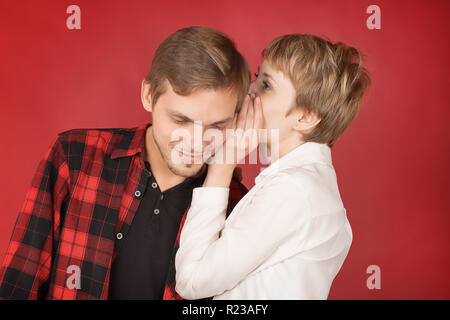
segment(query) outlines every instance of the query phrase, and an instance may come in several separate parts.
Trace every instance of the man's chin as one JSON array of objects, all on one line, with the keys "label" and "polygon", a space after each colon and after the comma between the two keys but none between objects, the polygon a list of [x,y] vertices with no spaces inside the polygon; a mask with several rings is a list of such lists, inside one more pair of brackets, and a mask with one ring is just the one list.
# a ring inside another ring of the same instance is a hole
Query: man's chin
[{"label": "man's chin", "polygon": [[168,165],[168,167],[172,172],[173,173],[179,176],[186,178],[192,177],[198,175],[202,169],[204,164],[180,164],[174,165],[176,164],[172,164]]}]

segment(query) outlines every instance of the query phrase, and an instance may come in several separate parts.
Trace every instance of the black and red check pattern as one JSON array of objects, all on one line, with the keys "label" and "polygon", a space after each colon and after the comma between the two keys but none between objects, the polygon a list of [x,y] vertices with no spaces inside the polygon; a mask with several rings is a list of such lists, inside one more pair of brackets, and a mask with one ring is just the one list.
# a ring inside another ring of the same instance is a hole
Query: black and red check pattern
[{"label": "black and red check pattern", "polygon": [[[114,243],[118,231],[125,237],[141,200],[134,192],[145,188],[148,177],[144,168],[143,149],[145,145],[145,133],[150,122],[134,128],[86,129],[73,129],[58,134],[40,163],[28,190],[17,220],[0,272],[0,299],[107,299],[111,263],[115,256]],[[175,275],[174,260],[178,246],[180,232],[186,217],[187,210],[181,222],[170,265],[163,299],[182,299],[175,291]],[[239,181],[233,179],[230,188],[229,214],[234,206],[248,191]],[[72,289],[66,286],[66,282],[70,275],[68,268],[72,265],[79,267],[81,271],[81,289]]]}]

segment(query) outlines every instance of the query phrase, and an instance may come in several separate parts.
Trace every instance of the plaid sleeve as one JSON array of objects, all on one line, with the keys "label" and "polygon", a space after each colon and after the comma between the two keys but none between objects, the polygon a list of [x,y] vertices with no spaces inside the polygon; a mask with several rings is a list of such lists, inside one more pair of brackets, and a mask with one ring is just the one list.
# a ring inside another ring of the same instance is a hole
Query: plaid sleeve
[{"label": "plaid sleeve", "polygon": [[25,200],[19,212],[6,254],[0,269],[0,299],[45,299],[48,289],[49,277],[52,261],[53,240],[58,236],[61,208],[64,200],[69,193],[69,172],[59,135],[52,142],[49,149],[39,164],[26,195]]}]

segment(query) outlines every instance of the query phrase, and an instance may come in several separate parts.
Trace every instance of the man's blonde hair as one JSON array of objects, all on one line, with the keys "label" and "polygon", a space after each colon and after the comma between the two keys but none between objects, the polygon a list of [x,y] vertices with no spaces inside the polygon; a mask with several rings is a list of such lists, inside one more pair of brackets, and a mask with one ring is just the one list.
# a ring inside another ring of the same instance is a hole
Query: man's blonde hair
[{"label": "man's blonde hair", "polygon": [[168,80],[175,93],[182,95],[188,95],[199,89],[229,89],[238,94],[237,111],[238,111],[248,91],[250,83],[250,71],[246,61],[236,48],[233,42],[224,33],[211,28],[200,26],[195,26],[181,29],[172,34],[161,43],[155,52],[150,71],[144,80],[150,84],[153,106],[166,89],[164,81]]},{"label": "man's blonde hair", "polygon": [[351,123],[359,111],[364,93],[370,84],[370,78],[366,69],[362,67],[362,56],[359,51],[340,42],[335,44],[314,35],[304,34],[291,34],[276,38],[263,50],[262,54],[272,67],[281,72],[290,79],[296,90],[296,107],[302,108],[306,113],[314,111],[321,119],[320,123],[309,133],[304,135],[305,142],[309,141],[327,144],[331,147]]}]

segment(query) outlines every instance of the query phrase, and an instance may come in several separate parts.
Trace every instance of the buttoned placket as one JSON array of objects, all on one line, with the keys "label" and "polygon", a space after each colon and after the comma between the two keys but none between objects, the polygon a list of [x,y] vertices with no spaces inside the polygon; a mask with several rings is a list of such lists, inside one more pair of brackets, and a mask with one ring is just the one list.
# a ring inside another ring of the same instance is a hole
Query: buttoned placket
[{"label": "buttoned placket", "polygon": [[[140,175],[140,179],[141,183],[139,184],[138,185],[134,192],[134,198],[140,201],[142,201],[143,196],[145,191],[145,186],[146,186],[151,183],[152,188],[155,189],[158,187],[151,172],[145,169],[142,169],[142,171]],[[116,238],[117,240],[121,240],[126,236],[124,233],[123,226],[123,224],[121,230],[116,234]],[[136,214],[138,209],[136,209],[135,215]],[[158,210],[158,215],[159,213],[159,208]]]},{"label": "buttoned placket", "polygon": [[[156,181],[154,181],[154,177],[153,177],[151,185],[152,189],[157,189],[158,187],[158,185]],[[153,211],[153,212],[155,215],[159,215],[160,211],[160,208],[156,207]],[[160,199],[161,200],[163,200],[164,196],[163,192],[161,192]],[[148,172],[149,176],[152,176],[151,172],[146,170]],[[159,202],[159,200],[156,205],[158,206]]]},{"label": "buttoned placket", "polygon": [[[154,178],[154,177],[151,172],[146,169],[144,169],[144,171],[149,179],[151,180],[147,182],[151,189],[144,190],[140,187],[134,191],[134,196],[136,199],[140,199],[142,200],[144,193],[145,192],[157,192],[161,192],[160,196],[158,197],[154,208],[152,213],[153,213],[152,221],[157,222],[153,220],[161,213],[161,207],[160,209],[161,202],[164,198],[164,193],[162,192],[158,189],[158,185]],[[119,240],[123,239],[124,235],[120,232],[115,236]]]},{"label": "buttoned placket", "polygon": [[[160,200],[156,202],[156,206],[153,211],[154,215],[159,215],[160,211],[159,205],[161,200],[163,199],[163,194],[161,191],[161,194],[159,198]],[[151,184],[152,189],[156,189],[158,188],[158,184],[154,180]],[[154,190],[157,191],[159,190]]]}]

